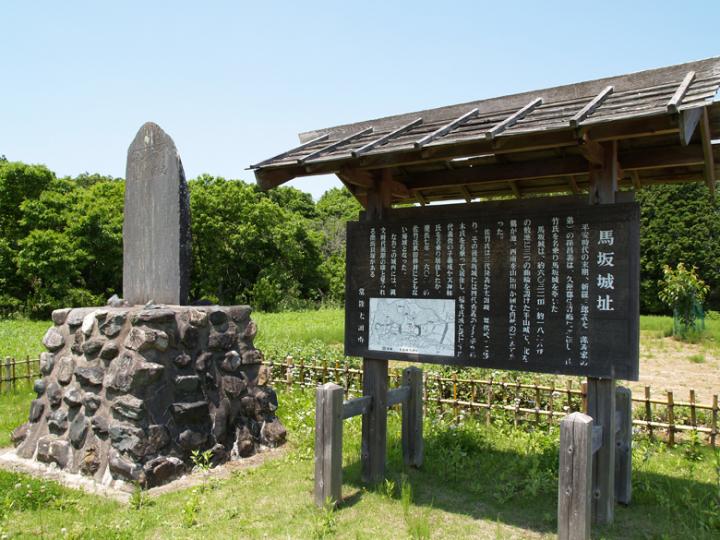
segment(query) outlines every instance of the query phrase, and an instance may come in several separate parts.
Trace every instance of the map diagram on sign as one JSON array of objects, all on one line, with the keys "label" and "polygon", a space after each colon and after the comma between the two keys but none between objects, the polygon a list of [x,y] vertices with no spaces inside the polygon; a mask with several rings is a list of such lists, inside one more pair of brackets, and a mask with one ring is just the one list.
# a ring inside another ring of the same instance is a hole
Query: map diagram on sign
[{"label": "map diagram on sign", "polygon": [[382,298],[370,298],[369,309],[369,350],[427,355],[448,356],[455,356],[455,299]]}]

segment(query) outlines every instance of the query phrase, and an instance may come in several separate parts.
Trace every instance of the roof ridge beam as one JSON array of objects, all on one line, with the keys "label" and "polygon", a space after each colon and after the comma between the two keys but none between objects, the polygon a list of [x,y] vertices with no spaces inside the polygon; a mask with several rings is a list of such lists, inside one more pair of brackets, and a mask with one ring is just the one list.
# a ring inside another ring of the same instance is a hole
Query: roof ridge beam
[{"label": "roof ridge beam", "polygon": [[614,88],[611,84],[603,89],[589,102],[577,113],[570,119],[569,123],[571,127],[575,128],[584,120],[589,116],[594,113],[597,108],[614,92]]},{"label": "roof ridge beam", "polygon": [[492,139],[500,133],[511,127],[520,120],[529,114],[537,107],[543,103],[543,97],[538,97],[530,102],[526,105],[486,131],[484,135],[486,139]]},{"label": "roof ridge beam", "polygon": [[414,143],[415,149],[420,149],[427,144],[435,140],[444,136],[451,131],[479,114],[479,108],[475,108],[462,115],[441,127],[435,131],[422,138]]},{"label": "roof ridge beam", "polygon": [[325,140],[328,139],[329,135],[330,134],[326,133],[319,136],[298,146],[267,159],[250,166],[251,169],[259,168],[268,163],[287,156],[291,154],[304,149],[312,145]]},{"label": "roof ridge beam", "polygon": [[669,113],[678,113],[678,107],[681,103],[689,87],[694,80],[696,75],[695,71],[689,71],[684,78],[667,104],[666,108]]},{"label": "roof ridge beam", "polygon": [[423,122],[423,119],[420,117],[383,136],[351,152],[352,156],[356,158],[362,154],[366,153],[380,145],[384,144],[395,137],[409,131]]},{"label": "roof ridge beam", "polygon": [[302,164],[319,156],[324,153],[335,149],[342,145],[359,137],[373,132],[373,128],[372,126],[357,132],[356,132],[339,140],[325,146],[297,160],[297,164]]}]

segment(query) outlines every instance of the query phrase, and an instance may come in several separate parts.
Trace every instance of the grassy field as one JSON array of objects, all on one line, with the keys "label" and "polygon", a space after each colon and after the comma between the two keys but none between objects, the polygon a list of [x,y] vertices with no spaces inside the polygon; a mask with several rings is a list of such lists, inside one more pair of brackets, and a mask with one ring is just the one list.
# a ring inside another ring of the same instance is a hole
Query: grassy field
[{"label": "grassy field", "polygon": [[[360,418],[345,422],[343,502],[337,510],[318,510],[311,505],[313,466],[313,391],[279,389],[279,415],[290,431],[286,453],[255,468],[238,471],[230,479],[209,481],[202,486],[152,498],[138,496],[128,506],[20,475],[0,471],[0,537],[15,538],[232,538],[555,538],[556,522],[558,428],[516,428],[500,420],[489,426],[470,416],[458,425],[450,416],[430,416],[425,423],[426,460],[422,470],[404,470],[400,454],[400,422],[397,412],[390,412],[387,482],[370,490],[359,481]],[[720,454],[692,438],[673,448],[637,436],[633,452],[633,503],[628,507],[617,507],[614,526],[594,529],[595,538],[717,538],[720,534]],[[343,318],[341,309],[309,313],[255,314],[260,327],[258,346],[279,351],[294,347],[341,349]],[[0,355],[14,354],[10,347],[32,356],[41,351],[27,348],[38,342],[49,323],[0,322],[0,346]],[[9,445],[9,430],[25,421],[32,394],[28,389],[0,396],[0,448]],[[643,334],[666,331],[671,323],[669,318],[643,318]],[[714,323],[705,339],[715,347]]]}]

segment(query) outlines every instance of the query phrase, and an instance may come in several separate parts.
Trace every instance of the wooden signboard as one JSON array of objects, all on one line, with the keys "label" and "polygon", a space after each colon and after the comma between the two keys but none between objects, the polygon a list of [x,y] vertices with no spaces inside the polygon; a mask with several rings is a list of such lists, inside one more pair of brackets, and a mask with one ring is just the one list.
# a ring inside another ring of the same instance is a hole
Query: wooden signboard
[{"label": "wooden signboard", "polygon": [[454,206],[438,206],[389,210],[382,221],[349,222],[347,232],[347,257],[345,351],[347,355],[445,364],[637,380],[639,357],[639,206],[634,202],[591,206],[576,197]]}]

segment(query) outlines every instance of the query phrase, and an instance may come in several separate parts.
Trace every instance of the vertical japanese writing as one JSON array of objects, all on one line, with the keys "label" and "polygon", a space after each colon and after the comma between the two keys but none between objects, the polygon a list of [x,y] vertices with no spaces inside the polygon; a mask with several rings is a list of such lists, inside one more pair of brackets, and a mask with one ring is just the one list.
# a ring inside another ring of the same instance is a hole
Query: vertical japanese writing
[{"label": "vertical japanese writing", "polygon": [[468,354],[470,358],[474,359],[478,358],[477,347],[478,319],[478,243],[479,245],[478,234],[479,224],[475,220],[471,224],[470,259],[470,327],[469,331],[470,337],[469,341]]},{"label": "vertical japanese writing", "polygon": [[379,255],[380,277],[380,283],[379,296],[386,296],[386,287],[387,283],[386,266],[387,259],[386,242],[386,228],[381,226],[380,233],[380,248]]},{"label": "vertical japanese writing", "polygon": [[482,357],[486,360],[490,358],[490,336],[491,332],[490,321],[491,285],[491,229],[485,226],[483,237],[483,316],[482,320],[483,350]]},{"label": "vertical japanese writing", "polygon": [[357,335],[356,340],[358,344],[364,344],[365,340],[364,333],[365,335],[365,317],[366,299],[365,288],[358,288],[358,299],[359,323],[357,327]]},{"label": "vertical japanese writing", "polygon": [[369,233],[369,274],[371,279],[374,279],[376,274],[376,231],[375,227],[371,227]]},{"label": "vertical japanese writing", "polygon": [[[423,227],[423,254],[422,258],[423,262],[423,285],[427,287],[431,271],[430,260],[431,228],[429,224],[425,224]],[[425,287],[422,293],[424,297],[429,295],[429,290]]]},{"label": "vertical japanese writing", "polygon": [[511,362],[515,362],[517,345],[516,339],[517,333],[517,281],[518,267],[517,263],[518,259],[517,254],[517,219],[510,219],[509,224],[509,266],[508,322],[508,357]]},{"label": "vertical japanese writing", "polygon": [[453,292],[455,271],[454,270],[454,223],[448,223],[446,227],[446,279],[445,288],[447,297],[453,297]]},{"label": "vertical japanese writing", "polygon": [[596,261],[597,271],[597,281],[598,293],[596,307],[598,311],[608,312],[616,310],[613,305],[614,299],[613,295],[615,278],[614,273],[614,229],[601,229],[599,232],[597,257]]},{"label": "vertical japanese writing", "polygon": [[553,217],[551,221],[551,236],[552,240],[551,257],[551,313],[558,313],[560,309],[559,307],[560,287],[560,236],[559,217]]},{"label": "vertical japanese writing", "polygon": [[442,287],[442,227],[440,224],[436,224],[434,228],[434,287],[435,291],[440,291]]},{"label": "vertical japanese writing", "polygon": [[532,271],[531,256],[533,232],[531,219],[525,219],[523,223],[522,264],[522,282],[523,286],[522,293],[522,361],[526,363],[529,361],[531,353],[531,301]]},{"label": "vertical japanese writing", "polygon": [[409,268],[409,246],[408,248],[409,240],[408,227],[406,225],[401,226],[400,243],[400,272],[403,278],[407,277]]},{"label": "vertical japanese writing", "polygon": [[590,228],[588,223],[582,223],[580,235],[580,303],[579,307],[580,315],[579,359],[580,366],[587,366],[589,358],[589,312],[590,268]]},{"label": "vertical japanese writing", "polygon": [[537,241],[536,252],[537,256],[536,275],[536,329],[535,352],[538,359],[543,357],[545,345],[545,317],[546,295],[546,229],[544,225],[538,225],[537,230]]},{"label": "vertical japanese writing", "polygon": [[411,296],[418,296],[419,290],[419,226],[415,224],[412,228],[412,269],[411,292]]},{"label": "vertical japanese writing", "polygon": [[565,269],[566,273],[565,280],[565,337],[566,365],[573,365],[574,330],[575,326],[574,299],[575,295],[574,280],[575,249],[574,245],[575,241],[574,218],[572,216],[568,216],[565,221]]},{"label": "vertical japanese writing", "polygon": [[389,296],[397,296],[397,244],[398,236],[396,232],[392,231],[390,235],[390,263],[389,267],[390,275],[390,285]]},{"label": "vertical japanese writing", "polygon": [[[458,226],[457,253],[458,253],[457,268],[457,287],[458,291],[457,302],[457,349],[463,352],[465,343],[465,326],[466,276],[466,226],[464,222],[460,222]],[[449,255],[452,250],[448,250]]]}]

